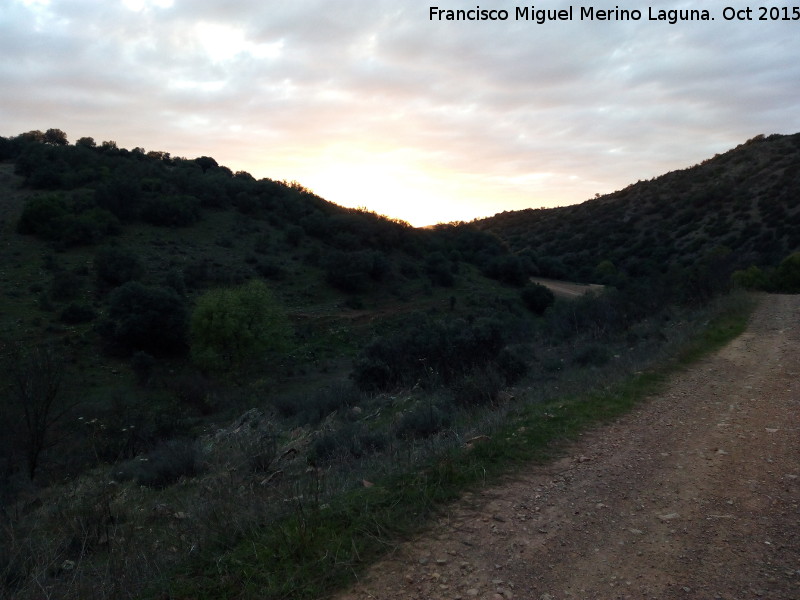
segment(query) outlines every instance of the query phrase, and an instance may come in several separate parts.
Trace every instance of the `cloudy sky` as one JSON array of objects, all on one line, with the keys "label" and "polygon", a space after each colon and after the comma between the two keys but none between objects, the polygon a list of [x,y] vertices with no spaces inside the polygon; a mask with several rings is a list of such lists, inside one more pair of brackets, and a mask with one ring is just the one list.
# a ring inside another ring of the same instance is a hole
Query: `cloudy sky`
[{"label": "cloudy sky", "polygon": [[653,3],[654,15],[661,9],[708,9],[715,21],[668,23],[648,20],[648,5],[639,1],[618,2],[620,9],[641,9],[640,21],[580,21],[579,3],[553,0],[534,5],[538,10],[575,7],[573,20],[541,23],[514,20],[514,7],[525,3],[486,0],[480,7],[510,10],[508,21],[431,21],[429,8],[475,9],[474,0],[95,0],[0,0],[0,135],[9,136],[34,129],[62,128],[72,142],[83,136],[190,158],[208,154],[231,168],[274,179],[297,180],[329,200],[348,206],[361,206],[420,225],[485,216],[504,210],[576,203],[674,169],[687,167],[760,134],[800,132],[800,21],[760,21],[754,9],[750,21],[724,20],[723,8],[737,0]]}]

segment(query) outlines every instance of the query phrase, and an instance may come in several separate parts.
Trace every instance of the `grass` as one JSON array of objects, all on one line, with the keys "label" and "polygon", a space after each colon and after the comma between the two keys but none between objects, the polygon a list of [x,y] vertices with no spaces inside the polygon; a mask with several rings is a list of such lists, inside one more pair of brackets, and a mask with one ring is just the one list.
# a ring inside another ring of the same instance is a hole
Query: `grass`
[{"label": "grass", "polygon": [[[420,531],[443,507],[471,489],[490,484],[530,463],[546,461],[563,450],[565,443],[584,431],[622,415],[659,390],[666,378],[719,348],[743,332],[755,303],[750,299],[738,297],[717,308],[703,330],[681,349],[674,359],[654,369],[634,374],[602,390],[541,403],[522,404],[484,441],[469,449],[462,446],[445,450],[423,464],[375,482],[373,486],[354,489],[328,498],[323,495],[323,480],[311,478],[310,488],[293,498],[294,506],[279,520],[248,532],[229,549],[211,548],[181,571],[181,575],[170,574],[169,583],[160,582],[172,598],[216,599],[220,598],[299,599],[322,598],[352,582],[363,569],[410,535]],[[166,597],[154,592],[150,597]]]}]

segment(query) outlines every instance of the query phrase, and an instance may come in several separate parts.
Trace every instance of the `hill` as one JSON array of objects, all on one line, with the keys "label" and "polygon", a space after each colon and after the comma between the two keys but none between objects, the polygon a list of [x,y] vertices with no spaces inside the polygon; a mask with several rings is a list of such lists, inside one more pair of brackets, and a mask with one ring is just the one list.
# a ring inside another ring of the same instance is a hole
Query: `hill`
[{"label": "hill", "polygon": [[620,277],[640,277],[665,272],[674,267],[690,267],[722,248],[731,251],[728,260],[730,268],[763,267],[774,266],[786,256],[800,249],[800,134],[758,136],[729,151],[689,168],[671,172],[648,181],[640,181],[619,191],[567,207],[506,212],[475,222],[481,229],[498,235],[517,253],[531,258],[541,276],[599,283],[617,283]]},{"label": "hill", "polygon": [[[555,255],[522,250],[479,223],[441,225],[424,230],[368,212],[337,207],[300,185],[235,173],[207,155],[192,159],[83,138],[71,145],[59,129],[0,139],[0,395],[0,598],[145,598],[168,597],[317,598],[328,594],[463,490],[524,461],[546,455],[554,443],[628,406],[645,383],[612,388],[631,372],[646,373],[711,322],[713,344],[732,335],[742,318],[742,305],[716,319],[727,304],[709,302],[731,288],[729,265],[710,259],[635,276],[634,270],[585,295],[558,298],[529,278],[552,260],[578,269],[577,254]],[[587,236],[561,228],[563,237]],[[786,272],[800,275],[799,263]]]}]

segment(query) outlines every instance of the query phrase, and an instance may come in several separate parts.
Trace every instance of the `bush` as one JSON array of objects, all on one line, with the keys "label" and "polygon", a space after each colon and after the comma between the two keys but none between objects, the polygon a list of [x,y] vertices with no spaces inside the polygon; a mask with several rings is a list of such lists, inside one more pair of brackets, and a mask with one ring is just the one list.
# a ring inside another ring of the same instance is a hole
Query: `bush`
[{"label": "bush", "polygon": [[552,291],[542,284],[536,283],[529,283],[520,292],[523,302],[528,309],[535,314],[542,315],[555,301],[555,296]]},{"label": "bush", "polygon": [[273,406],[283,418],[295,418],[300,424],[316,424],[320,422],[333,412],[348,407],[357,406],[364,400],[360,391],[353,385],[348,382],[341,382],[327,387],[316,389],[313,393],[296,396],[279,396],[273,402]]},{"label": "bush", "polygon": [[17,232],[26,235],[35,235],[50,240],[57,239],[60,235],[60,223],[69,213],[66,202],[61,195],[47,195],[36,197],[28,201],[23,210],[17,225]]},{"label": "bush", "polygon": [[73,302],[63,309],[59,317],[61,322],[68,324],[78,324],[90,322],[96,318],[96,313],[90,306]]},{"label": "bush", "polygon": [[796,252],[785,258],[779,265],[774,274],[772,287],[776,292],[795,294],[800,293],[800,252]]},{"label": "bush", "polygon": [[116,476],[122,480],[134,479],[137,484],[155,488],[164,488],[177,482],[183,477],[194,477],[203,471],[202,455],[196,442],[189,440],[170,440],[163,443],[143,457],[136,458],[117,467]]},{"label": "bush", "polygon": [[116,287],[128,282],[140,279],[144,274],[145,270],[143,264],[131,250],[117,247],[107,247],[99,250],[94,259],[94,267],[98,282],[107,287]]},{"label": "bush", "polygon": [[352,376],[361,390],[386,390],[394,387],[411,386],[420,381],[446,384],[477,366],[486,366],[496,361],[504,343],[501,323],[494,319],[483,318],[470,323],[460,319],[438,321],[426,320],[409,323],[400,332],[375,340],[363,350],[357,358]]},{"label": "bush", "polygon": [[192,357],[201,367],[217,370],[242,367],[246,363],[286,348],[290,335],[289,321],[283,309],[262,281],[254,280],[237,288],[210,290],[199,299],[191,318],[191,339]]},{"label": "bush", "polygon": [[154,371],[157,365],[157,360],[151,355],[146,352],[138,351],[133,354],[131,361],[131,367],[134,373],[138,385],[146,386],[151,382]]},{"label": "bush", "polygon": [[142,206],[141,215],[142,220],[150,224],[158,226],[175,227],[189,226],[200,219],[200,202],[195,197],[183,195],[155,198],[147,200]]},{"label": "bush", "polygon": [[323,262],[327,281],[334,287],[346,292],[361,292],[366,290],[372,282],[384,280],[390,271],[390,264],[383,252],[370,250],[361,250],[349,252],[333,251]]},{"label": "bush", "polygon": [[79,296],[82,290],[82,283],[80,277],[73,272],[62,270],[58,270],[53,273],[53,278],[50,285],[49,292],[51,298],[56,301],[71,300]]},{"label": "bush", "polygon": [[732,275],[733,284],[747,290],[765,290],[769,288],[770,284],[770,276],[757,266],[751,266],[744,270],[737,270]]},{"label": "bush", "polygon": [[372,432],[362,426],[354,425],[348,425],[337,431],[323,433],[312,442],[310,456],[310,461],[317,464],[341,460],[357,459],[384,450],[388,444],[387,435],[377,432]]},{"label": "bush", "polygon": [[591,343],[579,349],[572,358],[573,362],[581,366],[588,366],[599,367],[605,365],[610,361],[611,357],[610,351],[606,348],[599,344]]},{"label": "bush", "polygon": [[456,404],[466,407],[475,407],[495,404],[498,395],[504,384],[504,379],[497,369],[489,367],[478,367],[451,383],[450,387]]},{"label": "bush", "polygon": [[128,282],[110,293],[108,316],[98,327],[100,333],[110,345],[110,349],[127,354],[140,349],[156,356],[185,353],[187,346],[187,311],[183,300],[172,289],[155,286],[146,286],[137,282]]},{"label": "bush", "polygon": [[490,261],[484,270],[484,274],[488,277],[492,278],[509,285],[520,286],[524,285],[528,279],[528,275],[524,263],[519,257],[512,255],[507,255],[494,258]]},{"label": "bush", "polygon": [[395,434],[398,438],[411,439],[426,438],[435,435],[452,424],[452,410],[448,403],[442,401],[436,402],[432,399],[428,399],[419,403],[410,410],[402,415],[395,429]]}]

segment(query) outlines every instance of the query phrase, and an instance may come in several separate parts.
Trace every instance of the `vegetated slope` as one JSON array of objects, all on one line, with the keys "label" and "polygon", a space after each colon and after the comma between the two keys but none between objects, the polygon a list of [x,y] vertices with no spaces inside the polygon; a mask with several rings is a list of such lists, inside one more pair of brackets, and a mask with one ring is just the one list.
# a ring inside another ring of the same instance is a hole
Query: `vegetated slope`
[{"label": "vegetated slope", "polygon": [[722,247],[729,249],[733,268],[776,265],[780,260],[800,248],[800,134],[758,136],[731,150],[690,168],[674,171],[649,181],[640,181],[624,189],[574,206],[505,212],[475,223],[482,229],[496,233],[517,252],[528,255],[535,261],[542,276],[614,284],[619,275],[635,277],[664,271],[673,266],[687,267]]},{"label": "vegetated slope", "polygon": [[335,597],[342,600],[426,598],[432,600],[459,598],[765,598],[786,600],[799,598],[800,523],[796,517],[800,444],[796,432],[799,422],[796,370],[800,370],[798,296],[764,296],[746,332],[719,352],[686,369],[666,384],[661,392],[629,414],[578,439],[564,458],[551,464],[530,467],[513,479],[471,495],[449,509],[429,532],[401,546],[374,567],[349,591]]},{"label": "vegetated slope", "polygon": [[[413,300],[428,304],[448,304],[450,295],[461,296],[468,288],[499,287],[481,275],[493,262],[510,254],[495,236],[470,226],[442,226],[429,230],[417,230],[405,223],[360,210],[347,209],[326,201],[299,184],[254,178],[245,172],[234,173],[208,156],[191,159],[172,157],[167,152],[119,149],[113,142],[96,143],[89,137],[67,145],[66,136],[45,138],[39,131],[0,140],[0,168],[2,172],[2,226],[6,239],[4,318],[2,329],[9,335],[31,339],[51,336],[64,322],[47,322],[73,304],[83,309],[83,322],[67,323],[85,334],[91,329],[90,311],[103,315],[109,292],[130,280],[174,289],[190,301],[209,288],[236,285],[255,277],[267,280],[303,330],[310,322],[346,316],[357,319],[359,309],[389,308],[390,313]],[[137,264],[123,267],[124,255]],[[117,247],[117,258],[104,251]]]}]

